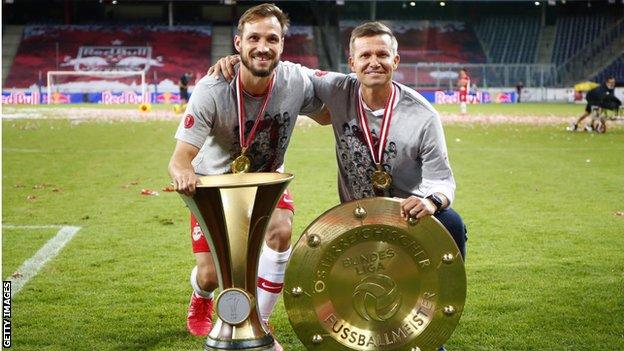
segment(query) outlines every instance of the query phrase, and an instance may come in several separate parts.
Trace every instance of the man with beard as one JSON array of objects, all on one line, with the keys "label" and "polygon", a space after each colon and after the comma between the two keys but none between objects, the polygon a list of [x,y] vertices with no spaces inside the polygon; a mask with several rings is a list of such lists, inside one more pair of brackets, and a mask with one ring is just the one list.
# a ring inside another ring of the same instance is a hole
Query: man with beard
[{"label": "man with beard", "polygon": [[[451,234],[464,258],[466,251],[466,228],[460,216],[450,206],[454,198],[455,182],[449,163],[443,129],[438,113],[419,93],[392,80],[393,73],[397,68],[400,60],[397,40],[389,28],[378,22],[367,22],[355,28],[351,34],[349,64],[356,76],[337,73],[307,70],[317,96],[329,110],[336,140],[336,155],[347,155],[347,157],[337,157],[339,177],[338,188],[341,202],[376,196],[396,197],[402,199],[401,212],[404,218],[421,218],[428,215],[434,215]],[[236,56],[220,60],[208,73],[223,72],[227,79],[230,75],[231,65],[237,61]],[[364,166],[367,171],[365,177],[361,177],[357,170]],[[359,155],[353,150],[364,150]]]},{"label": "man with beard", "polygon": [[[314,96],[313,87],[309,78],[294,63],[280,62],[284,37],[289,25],[288,17],[277,7],[271,4],[263,4],[251,8],[240,17],[234,43],[243,63],[235,73],[237,77],[230,83],[207,76],[197,84],[176,134],[177,143],[169,164],[169,171],[175,191],[191,196],[195,191],[198,176],[221,174],[238,171],[261,172],[280,171],[283,167],[284,155],[299,112],[306,114],[318,113],[322,105]],[[267,228],[266,241],[261,254],[258,271],[258,305],[262,319],[266,322],[282,289],[285,269],[290,253],[290,241],[294,208],[292,199],[287,190],[280,200]],[[187,320],[187,328],[194,335],[207,335],[212,328],[213,290],[218,286],[215,268],[205,237],[195,219],[191,215],[191,232],[197,265],[193,270],[190,278],[193,289]],[[248,169],[235,169],[234,160],[242,155],[248,160]],[[276,350],[282,349],[276,341]]]}]

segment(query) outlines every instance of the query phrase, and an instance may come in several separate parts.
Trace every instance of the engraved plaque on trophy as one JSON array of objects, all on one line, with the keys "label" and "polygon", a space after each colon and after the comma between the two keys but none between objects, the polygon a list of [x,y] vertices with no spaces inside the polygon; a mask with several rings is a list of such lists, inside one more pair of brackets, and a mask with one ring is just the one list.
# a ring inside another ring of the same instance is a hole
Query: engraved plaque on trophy
[{"label": "engraved plaque on trophy", "polygon": [[443,225],[430,215],[417,221],[403,219],[400,214],[400,200],[376,197],[346,203],[330,209],[308,226],[295,246],[287,269],[284,290],[284,300],[291,324],[303,344],[310,350],[379,350],[434,351],[449,338],[456,327],[463,311],[466,295],[466,278],[463,260],[457,246]]}]

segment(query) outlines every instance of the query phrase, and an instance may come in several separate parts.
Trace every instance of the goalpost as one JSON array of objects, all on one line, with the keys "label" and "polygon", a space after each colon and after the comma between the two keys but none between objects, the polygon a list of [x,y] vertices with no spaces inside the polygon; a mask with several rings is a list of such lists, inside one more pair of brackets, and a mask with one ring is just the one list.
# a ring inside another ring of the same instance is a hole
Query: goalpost
[{"label": "goalpost", "polygon": [[[52,99],[50,98],[55,90],[62,86],[65,92],[85,92],[94,89],[102,91],[131,91],[136,92],[137,86],[134,81],[137,77],[141,80],[139,87],[141,95],[141,99],[145,98],[147,92],[146,75],[146,71],[47,71],[47,92],[48,96],[47,103],[52,104]],[[60,77],[77,78],[77,81],[61,83],[58,82]],[[134,78],[130,84],[124,83],[118,80],[126,78]],[[101,80],[90,80],[84,78],[92,78],[97,76]],[[85,89],[87,85],[94,88]],[[81,80],[79,79],[85,77]]]}]

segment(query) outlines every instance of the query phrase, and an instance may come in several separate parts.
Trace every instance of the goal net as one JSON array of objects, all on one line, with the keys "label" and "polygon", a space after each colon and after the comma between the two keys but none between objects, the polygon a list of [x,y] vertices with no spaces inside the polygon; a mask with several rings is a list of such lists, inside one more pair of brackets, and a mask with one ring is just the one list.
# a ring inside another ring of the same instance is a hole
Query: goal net
[{"label": "goal net", "polygon": [[[140,103],[144,101],[149,102],[148,91],[146,82],[145,71],[47,71],[47,96],[52,97],[56,94],[84,94],[101,93],[103,101],[107,95],[118,94],[122,94],[126,95],[124,101]],[[48,97],[48,104],[55,103],[55,99]]]}]

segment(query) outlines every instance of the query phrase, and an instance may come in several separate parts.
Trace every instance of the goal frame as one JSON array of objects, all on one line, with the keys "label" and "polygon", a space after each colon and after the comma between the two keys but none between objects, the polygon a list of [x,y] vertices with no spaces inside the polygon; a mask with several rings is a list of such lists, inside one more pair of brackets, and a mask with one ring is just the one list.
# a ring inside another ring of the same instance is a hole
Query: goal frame
[{"label": "goal frame", "polygon": [[144,98],[147,92],[146,73],[143,69],[142,71],[48,71],[47,74],[47,104],[51,104],[53,100],[49,98],[52,96],[52,84],[51,84],[53,76],[121,76],[140,76],[141,80],[141,97]]}]

